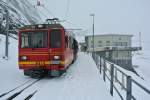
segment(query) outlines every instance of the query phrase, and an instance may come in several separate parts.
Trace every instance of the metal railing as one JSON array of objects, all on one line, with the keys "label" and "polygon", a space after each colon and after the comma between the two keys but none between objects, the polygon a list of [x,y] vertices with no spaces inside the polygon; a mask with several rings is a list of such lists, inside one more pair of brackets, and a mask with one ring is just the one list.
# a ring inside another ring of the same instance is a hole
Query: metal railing
[{"label": "metal railing", "polygon": [[[150,95],[150,90],[145,87],[136,81],[130,76],[128,75],[124,72],[118,68],[116,64],[112,63],[104,58],[99,56],[100,55],[96,55],[94,52],[92,55],[92,56],[99,70],[100,74],[104,75],[103,76],[103,80],[106,81],[106,77],[110,82],[110,93],[113,97],[114,90],[115,90],[121,99],[122,100],[136,100],[138,99],[134,97],[133,94],[132,89],[133,91],[132,87],[133,87],[132,85],[133,83],[142,90],[149,95]],[[118,86],[116,86],[116,84],[120,86],[122,91],[123,89],[126,93],[125,95],[127,96],[123,96],[119,89],[118,90]],[[120,78],[121,80],[118,79]]]}]

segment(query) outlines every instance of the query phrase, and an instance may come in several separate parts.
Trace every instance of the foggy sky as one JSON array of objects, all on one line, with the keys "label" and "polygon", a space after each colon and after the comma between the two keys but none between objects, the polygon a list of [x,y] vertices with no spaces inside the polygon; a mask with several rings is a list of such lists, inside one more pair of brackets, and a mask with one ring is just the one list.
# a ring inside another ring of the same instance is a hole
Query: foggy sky
[{"label": "foggy sky", "polygon": [[52,12],[54,16],[59,18],[63,20],[63,19],[67,20],[72,23],[70,24],[71,23],[66,24],[70,27],[75,28],[81,28],[85,30],[89,30],[84,33],[85,34],[92,34],[92,17],[88,15],[90,15],[90,13],[95,13],[95,34],[113,33],[128,34],[132,34],[134,35],[134,39],[133,43],[138,41],[138,33],[142,31],[142,40],[144,44],[145,45],[150,47],[150,39],[149,41],[150,33],[150,0],[70,0],[69,10],[68,11],[67,16],[66,18],[67,0],[40,0],[44,5],[46,7]]}]

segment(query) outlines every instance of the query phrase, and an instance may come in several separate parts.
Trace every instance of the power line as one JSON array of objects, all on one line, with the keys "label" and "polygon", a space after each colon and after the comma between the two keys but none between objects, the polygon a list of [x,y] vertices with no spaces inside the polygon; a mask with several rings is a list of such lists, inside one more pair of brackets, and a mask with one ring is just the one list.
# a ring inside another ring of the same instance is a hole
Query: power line
[{"label": "power line", "polygon": [[44,13],[40,10],[39,10],[41,14],[47,17],[48,17],[48,15]]},{"label": "power line", "polygon": [[76,27],[80,27],[79,26],[67,20],[64,21],[71,25]]},{"label": "power line", "polygon": [[65,15],[65,19],[67,19],[69,11],[70,5],[70,0],[67,0],[67,3]]},{"label": "power line", "polygon": [[48,9],[44,6],[42,6],[48,13],[49,14],[54,18],[55,18],[55,15]]}]

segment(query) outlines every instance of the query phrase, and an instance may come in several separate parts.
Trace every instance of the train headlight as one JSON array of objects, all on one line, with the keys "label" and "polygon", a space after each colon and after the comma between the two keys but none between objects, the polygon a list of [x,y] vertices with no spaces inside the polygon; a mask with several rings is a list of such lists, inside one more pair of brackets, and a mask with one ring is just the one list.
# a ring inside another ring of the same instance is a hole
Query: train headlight
[{"label": "train headlight", "polygon": [[22,55],[21,60],[27,60],[27,56],[23,56]]},{"label": "train headlight", "polygon": [[54,56],[55,61],[56,60],[60,59],[60,56]]}]

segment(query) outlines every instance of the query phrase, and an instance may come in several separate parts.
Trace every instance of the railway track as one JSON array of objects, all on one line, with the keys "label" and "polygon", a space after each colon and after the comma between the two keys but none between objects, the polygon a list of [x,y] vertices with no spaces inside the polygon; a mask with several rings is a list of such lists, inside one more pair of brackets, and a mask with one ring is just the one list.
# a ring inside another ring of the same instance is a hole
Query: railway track
[{"label": "railway track", "polygon": [[26,97],[25,98],[24,100],[29,100],[31,97],[32,99],[32,97],[37,91],[38,90],[34,91],[34,92],[30,94]]},{"label": "railway track", "polygon": [[10,90],[4,93],[0,94],[0,98],[1,98],[10,93],[23,86],[31,81],[32,80],[29,80],[25,82]]},{"label": "railway track", "polygon": [[[44,78],[39,78],[41,79],[36,79],[35,81],[29,80],[25,82],[10,90],[4,93],[0,94],[0,100],[3,98],[6,98],[4,99],[2,100],[11,100],[15,98],[20,95],[20,94],[26,90],[30,87],[37,83],[38,82],[42,79]],[[30,94],[26,97],[25,96],[24,100],[28,100],[39,90],[35,90],[34,92]]]}]

